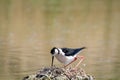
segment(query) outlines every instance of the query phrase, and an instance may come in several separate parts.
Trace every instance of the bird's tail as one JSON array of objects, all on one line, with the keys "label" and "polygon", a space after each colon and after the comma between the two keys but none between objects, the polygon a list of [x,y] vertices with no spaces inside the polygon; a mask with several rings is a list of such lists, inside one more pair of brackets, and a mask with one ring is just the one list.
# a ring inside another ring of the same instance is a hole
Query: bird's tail
[{"label": "bird's tail", "polygon": [[83,47],[78,50],[81,50],[86,49],[86,47]]}]

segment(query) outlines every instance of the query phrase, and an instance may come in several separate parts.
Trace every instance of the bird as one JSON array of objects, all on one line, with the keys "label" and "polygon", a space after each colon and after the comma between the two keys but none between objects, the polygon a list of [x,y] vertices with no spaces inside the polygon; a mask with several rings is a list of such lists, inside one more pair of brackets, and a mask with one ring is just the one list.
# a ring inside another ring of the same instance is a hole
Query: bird
[{"label": "bird", "polygon": [[61,48],[53,47],[50,52],[52,56],[52,61],[51,66],[53,66],[54,58],[55,57],[56,57],[58,61],[64,64],[64,67],[66,67],[75,61],[79,58],[80,60],[76,66],[74,67],[77,68],[84,59],[84,56],[79,56],[78,54],[84,49],[86,49],[86,47],[76,48],[72,49],[74,48]]}]

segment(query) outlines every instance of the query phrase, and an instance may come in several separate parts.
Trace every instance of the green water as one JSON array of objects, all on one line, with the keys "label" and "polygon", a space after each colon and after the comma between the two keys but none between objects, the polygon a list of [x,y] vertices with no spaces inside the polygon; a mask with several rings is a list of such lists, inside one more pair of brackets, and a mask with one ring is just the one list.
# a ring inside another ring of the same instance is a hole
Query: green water
[{"label": "green water", "polygon": [[[67,47],[74,48],[86,46],[88,48],[87,49],[83,51],[80,55],[86,56],[84,62],[79,66],[85,69],[86,73],[88,73],[94,76],[95,76],[96,80],[119,80],[120,68],[120,32],[120,0],[0,0],[0,80],[20,80],[25,76],[29,74],[33,74],[43,66],[50,66],[51,62],[51,60],[50,49],[55,46],[58,47]],[[59,63],[56,59],[54,65],[58,66],[62,66],[64,64]],[[74,66],[77,62],[72,65]]]}]

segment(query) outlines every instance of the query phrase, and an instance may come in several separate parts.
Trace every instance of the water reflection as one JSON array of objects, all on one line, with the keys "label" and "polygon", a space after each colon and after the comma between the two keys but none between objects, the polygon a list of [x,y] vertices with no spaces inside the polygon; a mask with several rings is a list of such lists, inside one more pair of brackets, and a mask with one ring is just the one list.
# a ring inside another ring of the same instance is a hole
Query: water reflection
[{"label": "water reflection", "polygon": [[[49,66],[51,62],[51,59],[50,50],[53,46],[62,47],[69,47],[73,48],[85,46],[88,48],[81,55],[85,56],[86,59],[81,67],[82,67],[89,73],[93,74],[97,79],[98,80],[118,80],[120,71],[119,69],[120,65],[119,58],[120,54],[119,53],[120,39],[119,35],[120,35],[119,29],[120,13],[119,6],[120,8],[119,1],[117,0],[112,0],[108,1],[100,0],[90,0],[92,1],[85,0],[81,0],[77,1],[77,0],[72,1],[66,0],[67,1],[60,0],[62,1],[50,0],[51,1],[43,0],[36,0],[24,1],[8,0],[10,1],[5,0],[1,0],[0,3],[0,59],[0,79],[3,80],[21,80],[23,76],[34,73],[38,70],[43,66]],[[58,66],[62,66],[62,64],[60,64],[56,59],[55,64]]]}]

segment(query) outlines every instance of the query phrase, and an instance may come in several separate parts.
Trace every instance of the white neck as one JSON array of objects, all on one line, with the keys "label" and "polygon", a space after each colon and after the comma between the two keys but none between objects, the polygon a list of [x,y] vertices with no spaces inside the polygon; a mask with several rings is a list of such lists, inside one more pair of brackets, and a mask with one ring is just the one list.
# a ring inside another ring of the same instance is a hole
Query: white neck
[{"label": "white neck", "polygon": [[65,55],[61,49],[59,48],[58,47],[59,52],[61,55]]}]

